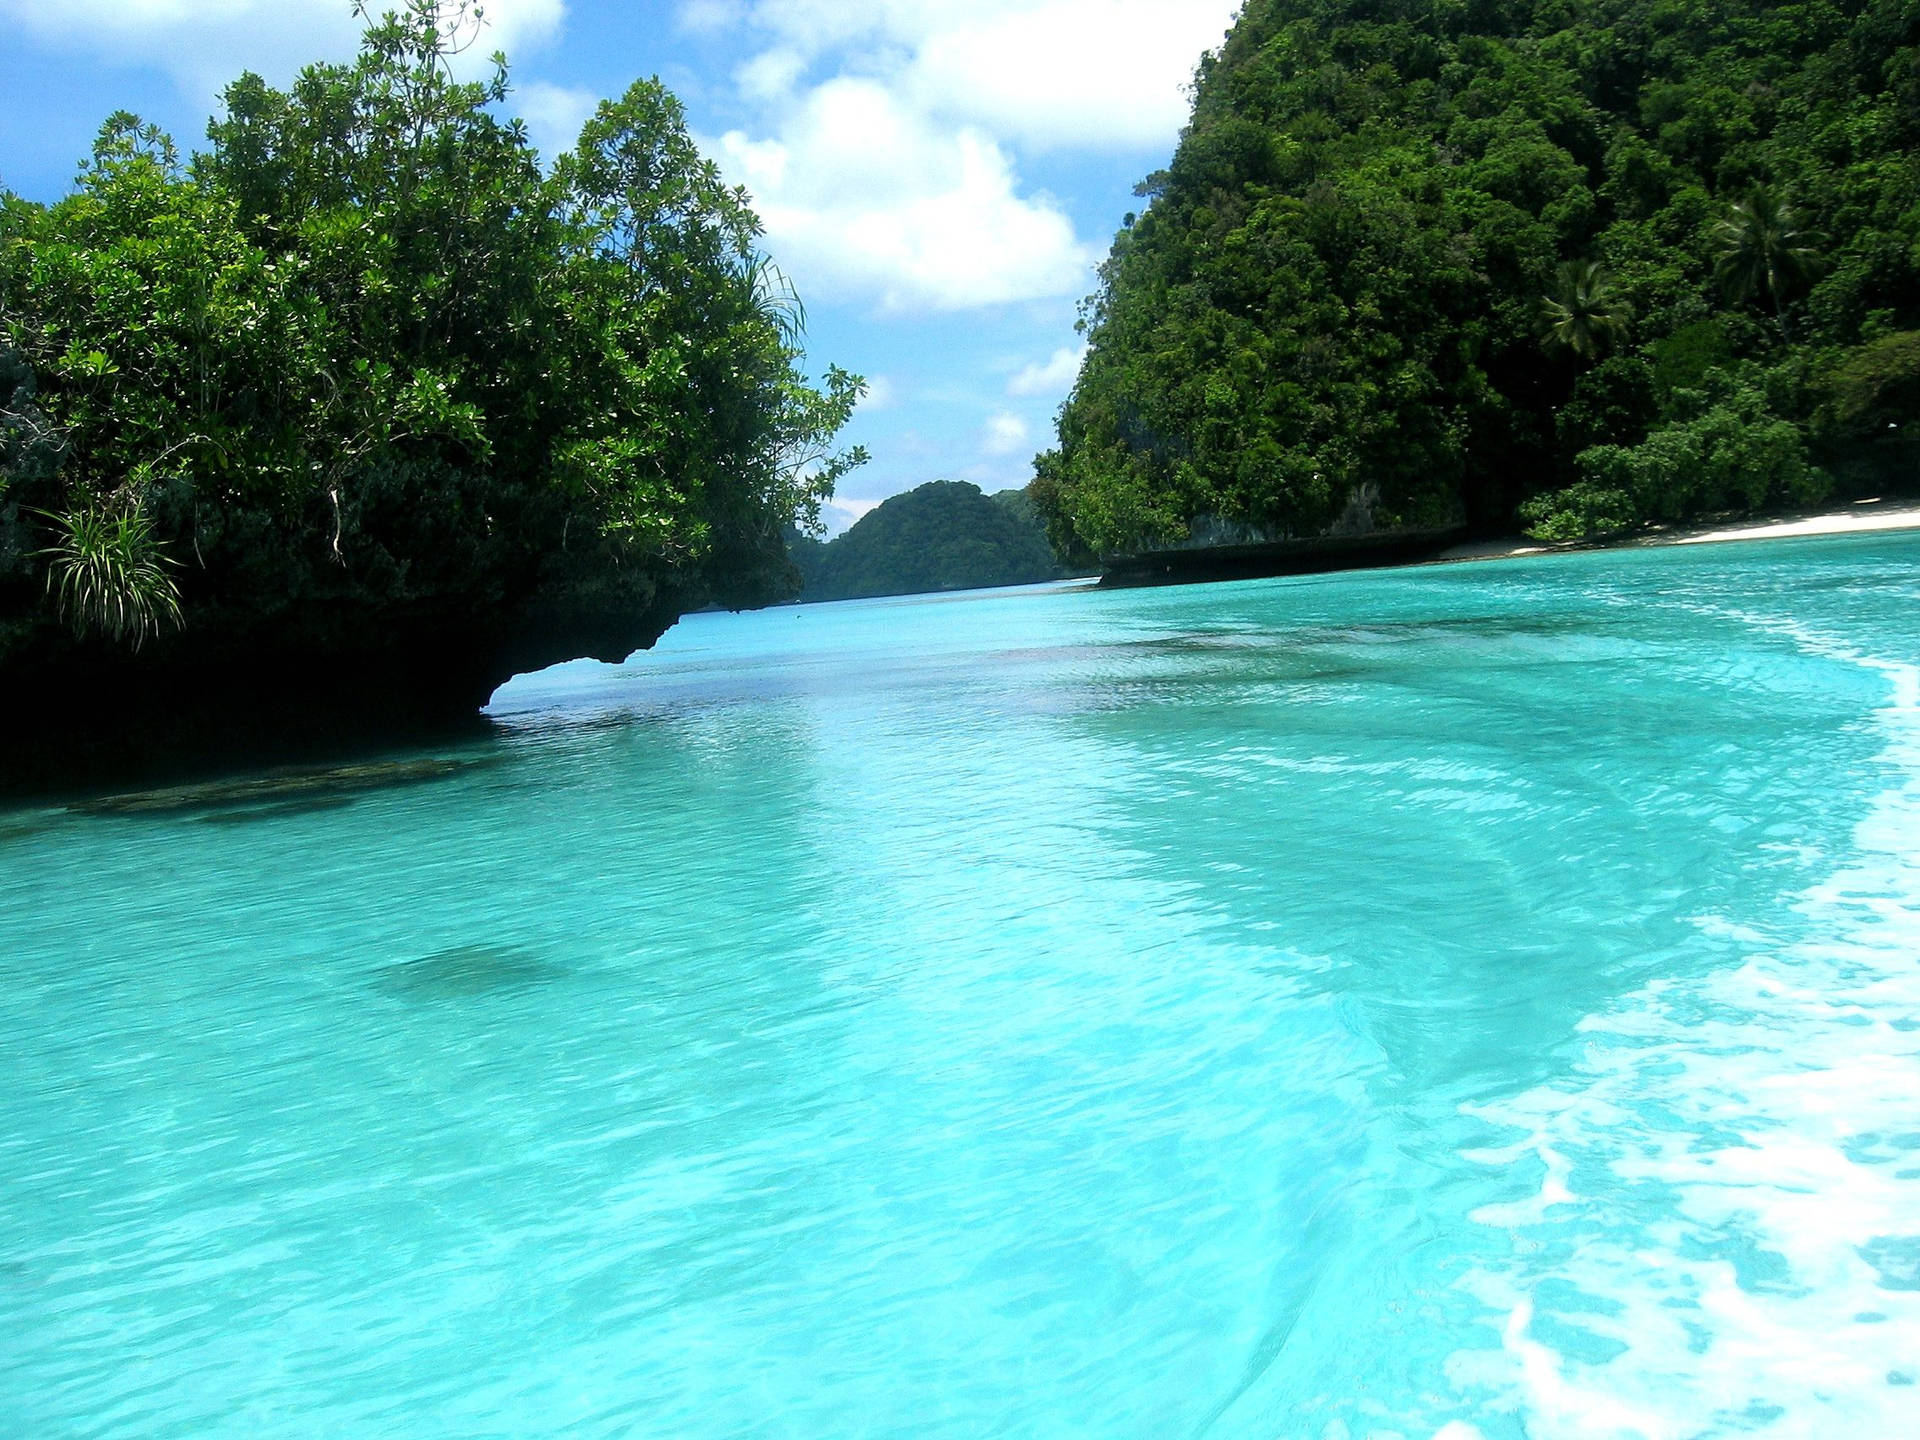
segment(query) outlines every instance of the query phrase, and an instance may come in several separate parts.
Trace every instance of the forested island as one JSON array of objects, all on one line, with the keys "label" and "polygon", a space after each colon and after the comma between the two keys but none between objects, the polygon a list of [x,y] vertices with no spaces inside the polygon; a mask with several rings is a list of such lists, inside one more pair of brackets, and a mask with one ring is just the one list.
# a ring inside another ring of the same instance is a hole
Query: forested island
[{"label": "forested island", "polygon": [[1030,584],[1061,578],[1067,571],[1052,553],[1041,517],[1025,490],[1011,489],[988,495],[966,481],[933,481],[888,499],[859,519],[847,532],[825,543],[797,533],[791,537],[792,555],[802,575],[802,600],[820,601]]},{"label": "forested island", "polygon": [[478,13],[410,0],[400,12],[369,22],[357,60],[307,67],[284,93],[247,74],[228,88],[204,150],[184,159],[172,139],[127,113],[109,118],[72,194],[49,207],[0,196],[0,689],[0,730],[16,777],[46,748],[122,754],[168,741],[321,734],[472,715],[510,675],[576,656],[621,660],[694,608],[761,606],[798,589],[784,535],[816,524],[820,502],[863,454],[834,448],[863,382],[833,366],[814,384],[802,367],[803,309],[764,254],[751,204],[695,148],[676,97],[652,80],[599,107],[572,150],[549,167],[497,105],[508,94],[504,59],[486,83],[457,82],[449,62],[473,37]]},{"label": "forested island", "polygon": [[1200,63],[1191,120],[1167,169],[1148,177],[1082,312],[1088,354],[1030,487],[998,496],[942,481],[887,502],[830,545],[816,541],[820,504],[865,454],[837,446],[863,382],[834,365],[809,378],[799,298],[763,251],[751,201],[698,153],[676,97],[652,80],[599,107],[572,150],[548,164],[504,112],[505,60],[481,83],[454,78],[478,11],[410,0],[368,27],[355,61],[309,66],[285,92],[241,76],[194,155],[130,113],[110,117],[70,196],[46,206],[0,192],[0,683],[33,703],[0,706],[0,737],[19,764],[35,747],[96,752],[443,722],[473,713],[503,679],[568,657],[624,658],[692,609],[1012,583],[1194,544],[1288,545],[1474,530],[1571,542],[1696,516],[1914,488],[1920,403],[1920,13],[1909,0],[1838,4],[1249,0],[1221,50]]},{"label": "forested island", "polygon": [[1112,554],[1189,543],[1212,532],[1271,538],[1456,526],[1571,541],[1709,512],[1809,505],[1832,493],[1916,486],[1915,418],[1920,416],[1920,10],[1906,0],[1818,3],[1495,0],[1249,0],[1222,50],[1201,63],[1191,121],[1169,168],[1146,179],[1082,316],[1090,351],[1033,488],[1056,543]]}]

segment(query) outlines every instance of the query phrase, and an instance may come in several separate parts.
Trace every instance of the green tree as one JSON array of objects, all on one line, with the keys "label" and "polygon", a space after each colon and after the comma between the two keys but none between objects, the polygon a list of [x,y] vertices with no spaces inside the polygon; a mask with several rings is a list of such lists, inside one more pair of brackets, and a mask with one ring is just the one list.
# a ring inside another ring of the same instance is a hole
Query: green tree
[{"label": "green tree", "polygon": [[1743,304],[1765,296],[1784,325],[1783,303],[1801,291],[1821,267],[1820,237],[1807,228],[1798,210],[1770,188],[1760,185],[1731,206],[1715,230],[1721,254],[1715,271],[1729,299]]},{"label": "green tree", "polygon": [[692,143],[679,102],[656,81],[643,81],[597,111],[554,173],[573,223],[586,239],[604,349],[593,365],[606,397],[564,452],[569,479],[609,507],[617,525],[670,558],[714,552],[730,575],[760,574],[784,556],[783,532],[817,527],[820,505],[840,478],[866,460],[864,451],[833,452],[831,444],[865,389],[858,377],[829,366],[824,390],[813,389],[798,377],[806,313],[783,275],[757,248],[761,231],[743,190],[728,187]]},{"label": "green tree", "polygon": [[1868,344],[1843,354],[1822,379],[1819,429],[1830,442],[1877,442],[1894,438],[1916,439],[1920,430],[1920,330],[1883,335]]},{"label": "green tree", "polygon": [[1733,373],[1712,371],[1700,389],[1677,394],[1675,418],[1635,445],[1593,445],[1579,454],[1580,482],[1522,505],[1521,515],[1533,537],[1548,540],[1578,540],[1616,531],[1644,518],[1675,522],[1694,514],[1775,504],[1806,505],[1825,497],[1830,478],[1812,463],[1803,429],[1781,415],[1768,388],[1773,377],[1748,366]]},{"label": "green tree", "polygon": [[[1538,494],[1591,483],[1580,457],[1599,443],[1635,450],[1684,416],[1676,399],[1716,369],[1806,373],[1879,335],[1920,330],[1920,162],[1911,109],[1920,43],[1908,3],[1782,5],[1756,0],[1651,9],[1641,0],[1459,2],[1455,0],[1247,0],[1223,45],[1198,68],[1191,121],[1170,164],[1141,187],[1147,206],[1119,231],[1082,317],[1089,351],[1033,488],[1058,547],[1111,551],[1183,541],[1221,521],[1270,536],[1324,534],[1356,497],[1376,494],[1379,524],[1421,526],[1462,517],[1485,531],[1504,531]],[[1633,521],[1652,490],[1617,486],[1593,515]],[[1804,394],[1781,394],[1768,413],[1805,437],[1812,407]],[[1713,197],[1747,194],[1760,176],[1775,183],[1731,213]],[[1542,364],[1541,340],[1581,364]],[[1583,258],[1551,283],[1563,256]]]},{"label": "green tree", "polygon": [[1596,261],[1566,262],[1559,268],[1553,293],[1543,299],[1541,306],[1541,337],[1547,348],[1564,352],[1591,364],[1627,337],[1632,310],[1614,294],[1605,266]]},{"label": "green tree", "polygon": [[[169,138],[129,114],[111,116],[72,194],[45,209],[0,196],[0,671],[29,661],[76,695],[144,683],[173,667],[242,665],[262,684],[325,700],[330,677],[361,677],[385,699],[427,690],[457,711],[479,703],[508,674],[579,654],[623,658],[692,606],[764,604],[797,588],[783,533],[816,524],[821,500],[863,454],[834,444],[863,389],[859,378],[830,365],[821,384],[807,378],[803,308],[764,252],[747,196],[724,185],[689,137],[678,101],[652,80],[598,110],[573,150],[549,168],[498,108],[510,88],[503,61],[481,82],[457,80],[451,60],[479,36],[477,7],[411,0],[369,24],[354,60],[306,67],[285,91],[245,75],[228,88],[204,152],[183,161]],[[139,668],[114,655],[158,636]]]}]

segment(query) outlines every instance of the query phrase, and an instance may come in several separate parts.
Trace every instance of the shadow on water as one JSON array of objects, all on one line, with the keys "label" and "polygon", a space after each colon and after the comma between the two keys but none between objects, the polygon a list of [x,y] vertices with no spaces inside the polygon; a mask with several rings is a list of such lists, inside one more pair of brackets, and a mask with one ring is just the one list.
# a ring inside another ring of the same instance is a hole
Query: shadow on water
[{"label": "shadow on water", "polygon": [[476,998],[524,990],[569,978],[571,971],[523,947],[502,945],[473,945],[453,948],[382,968],[371,981],[373,988],[393,997],[424,1003]]},{"label": "shadow on water", "polygon": [[0,846],[31,839],[53,829],[63,817],[61,812],[33,811],[15,815],[0,817]]},{"label": "shadow on water", "polygon": [[504,763],[506,756],[497,753],[462,757],[435,756],[373,761],[320,768],[284,769],[257,775],[106,795],[72,803],[68,813],[95,816],[150,816],[171,819],[193,816],[209,823],[238,824],[345,807],[367,793],[452,779]]},{"label": "shadow on water", "polygon": [[227,809],[217,809],[194,817],[197,823],[218,826],[240,826],[350,808],[356,799],[352,794],[315,795],[287,802]]}]

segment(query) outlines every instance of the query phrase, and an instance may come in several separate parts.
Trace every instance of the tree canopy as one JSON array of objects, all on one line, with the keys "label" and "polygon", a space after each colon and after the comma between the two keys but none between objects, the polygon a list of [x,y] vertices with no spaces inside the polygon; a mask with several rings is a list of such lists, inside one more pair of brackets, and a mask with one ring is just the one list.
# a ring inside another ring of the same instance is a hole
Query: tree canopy
[{"label": "tree canopy", "polygon": [[184,159],[171,139],[127,113],[108,119],[71,195],[45,208],[8,196],[0,206],[0,667],[109,669],[142,640],[151,666],[211,656],[358,659],[378,645],[403,675],[408,649],[462,651],[480,697],[507,672],[581,653],[625,654],[691,606],[766,604],[796,588],[783,535],[813,525],[837,478],[865,457],[833,447],[863,387],[832,366],[817,384],[803,370],[800,306],[765,255],[749,200],[696,151],[676,97],[650,79],[598,108],[573,149],[548,167],[499,105],[509,91],[503,59],[481,83],[456,79],[453,55],[474,37],[477,11],[411,0],[368,25],[357,59],[307,67],[284,92],[249,74],[229,86],[203,152]]},{"label": "tree canopy", "polygon": [[[1200,65],[1192,118],[1169,168],[1138,188],[1146,206],[1121,229],[1082,318],[1090,351],[1035,484],[1056,542],[1113,552],[1185,539],[1195,519],[1219,519],[1291,536],[1318,534],[1357,493],[1379,492],[1382,525],[1472,524],[1568,537],[1726,504],[1774,504],[1818,497],[1831,469],[1879,463],[1821,428],[1822,394],[1862,348],[1920,328],[1920,5],[1913,0],[1591,0],[1249,0],[1223,48]],[[1914,351],[1880,349],[1881,370]]]}]

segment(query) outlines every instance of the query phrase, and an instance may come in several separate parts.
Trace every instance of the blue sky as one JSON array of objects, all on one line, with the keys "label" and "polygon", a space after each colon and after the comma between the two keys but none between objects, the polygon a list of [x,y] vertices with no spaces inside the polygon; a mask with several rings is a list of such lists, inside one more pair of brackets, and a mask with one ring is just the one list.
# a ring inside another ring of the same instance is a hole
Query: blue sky
[{"label": "blue sky", "polygon": [[[844,482],[828,520],[837,531],[885,496],[935,478],[969,479],[989,490],[1024,484],[1077,368],[1076,308],[1141,176],[1166,164],[1187,108],[1185,89],[1201,52],[1218,43],[1232,17],[1233,0],[490,0],[488,44],[510,54],[517,108],[545,153],[568,145],[594,104],[655,73],[682,97],[702,147],[755,196],[772,256],[795,281],[808,307],[812,363],[838,362],[869,377],[873,389],[846,438],[869,447],[874,461]],[[0,184],[37,200],[62,195],[103,116],[124,107],[162,124],[187,148],[199,142],[221,86],[245,68],[282,83],[305,61],[351,54],[357,31],[346,0],[0,0]]]}]

